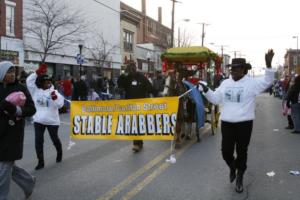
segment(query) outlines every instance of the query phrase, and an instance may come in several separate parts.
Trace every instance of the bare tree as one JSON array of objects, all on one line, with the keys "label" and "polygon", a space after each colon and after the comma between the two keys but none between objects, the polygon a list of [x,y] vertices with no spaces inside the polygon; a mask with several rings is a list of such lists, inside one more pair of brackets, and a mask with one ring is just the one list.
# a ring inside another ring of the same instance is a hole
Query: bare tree
[{"label": "bare tree", "polygon": [[105,39],[102,33],[99,33],[95,32],[96,34],[93,40],[91,45],[88,49],[90,52],[95,63],[95,65],[100,67],[99,70],[105,66],[105,63],[110,64],[108,63],[112,61],[111,55],[114,54],[115,50],[119,48],[120,48],[120,46],[111,44],[106,40]]},{"label": "bare tree", "polygon": [[179,29],[178,31],[178,35],[176,39],[175,45],[177,46],[175,47],[186,47],[191,46],[192,42],[193,42],[193,38],[189,32],[188,33],[186,29],[182,30]]},{"label": "bare tree", "polygon": [[29,49],[39,53],[41,58],[41,61],[44,62],[49,54],[53,53],[57,50],[62,48],[67,45],[77,40],[80,35],[83,34],[86,29],[86,25],[83,20],[82,14],[76,10],[71,10],[69,5],[67,5],[64,1],[58,0],[30,0],[27,9],[28,14],[26,16],[24,29],[27,36],[33,38],[38,42],[29,43],[25,44],[25,48],[29,48]]}]

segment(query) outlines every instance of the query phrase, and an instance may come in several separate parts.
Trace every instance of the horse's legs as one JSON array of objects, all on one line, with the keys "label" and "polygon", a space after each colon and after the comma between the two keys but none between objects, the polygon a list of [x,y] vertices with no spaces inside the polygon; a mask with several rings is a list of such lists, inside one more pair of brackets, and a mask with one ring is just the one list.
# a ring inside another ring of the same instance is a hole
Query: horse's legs
[{"label": "horse's legs", "polygon": [[190,140],[192,135],[191,131],[192,133],[192,127],[193,123],[192,122],[188,122],[186,123],[187,127],[187,131],[186,140]]}]

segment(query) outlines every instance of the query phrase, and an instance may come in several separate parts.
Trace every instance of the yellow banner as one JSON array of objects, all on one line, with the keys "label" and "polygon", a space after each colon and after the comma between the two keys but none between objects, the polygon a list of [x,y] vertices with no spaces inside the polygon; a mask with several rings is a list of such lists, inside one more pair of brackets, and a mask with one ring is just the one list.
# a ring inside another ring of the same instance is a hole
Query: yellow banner
[{"label": "yellow banner", "polygon": [[70,119],[71,125],[71,137],[75,139],[97,139],[120,140],[173,140],[175,131],[177,113],[178,109],[178,97],[166,97],[162,98],[150,98],[140,99],[120,100],[98,101],[71,101],[71,108]]}]

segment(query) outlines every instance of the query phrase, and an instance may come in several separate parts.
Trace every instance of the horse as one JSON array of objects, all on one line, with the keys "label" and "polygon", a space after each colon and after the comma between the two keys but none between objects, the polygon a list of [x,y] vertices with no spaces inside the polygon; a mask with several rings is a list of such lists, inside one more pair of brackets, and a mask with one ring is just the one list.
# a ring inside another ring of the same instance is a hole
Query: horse
[{"label": "horse", "polygon": [[[178,111],[177,116],[175,132],[175,149],[180,148],[183,138],[190,139],[191,137],[191,128],[194,121],[195,115],[195,108],[194,104],[191,99],[190,100],[187,94],[179,99]],[[174,70],[169,70],[169,71],[165,80],[165,84],[163,92],[163,96],[179,96],[186,92],[187,90],[182,81],[188,77],[196,73],[196,69],[195,71],[185,69],[181,63],[175,63]],[[200,142],[200,137],[199,130],[200,129],[196,130],[197,141]],[[185,123],[187,121],[188,129],[187,133],[183,132]]]}]

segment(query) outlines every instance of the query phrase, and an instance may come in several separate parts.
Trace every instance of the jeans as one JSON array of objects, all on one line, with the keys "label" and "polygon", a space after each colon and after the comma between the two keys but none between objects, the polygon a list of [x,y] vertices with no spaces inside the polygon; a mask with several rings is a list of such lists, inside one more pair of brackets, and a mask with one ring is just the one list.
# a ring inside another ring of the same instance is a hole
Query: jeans
[{"label": "jeans", "polygon": [[34,180],[33,176],[23,169],[15,165],[14,161],[10,162],[6,162],[0,161],[0,200],[7,200],[7,196],[8,196],[11,178],[12,178],[15,183],[19,186],[20,186],[24,193],[30,193],[33,191],[34,185]]},{"label": "jeans", "polygon": [[298,103],[294,104],[292,104],[291,107],[291,116],[293,120],[294,124],[294,130],[300,132],[300,104]]},{"label": "jeans", "polygon": [[[221,125],[222,139],[222,152],[223,158],[227,164],[229,166],[230,166],[234,163],[237,169],[241,171],[245,171],[247,167],[247,156],[248,146],[250,141],[252,130],[253,125],[253,121],[249,121],[233,123],[226,122],[222,121]],[[234,156],[234,152],[236,148],[236,154],[237,156],[235,160]]]}]

